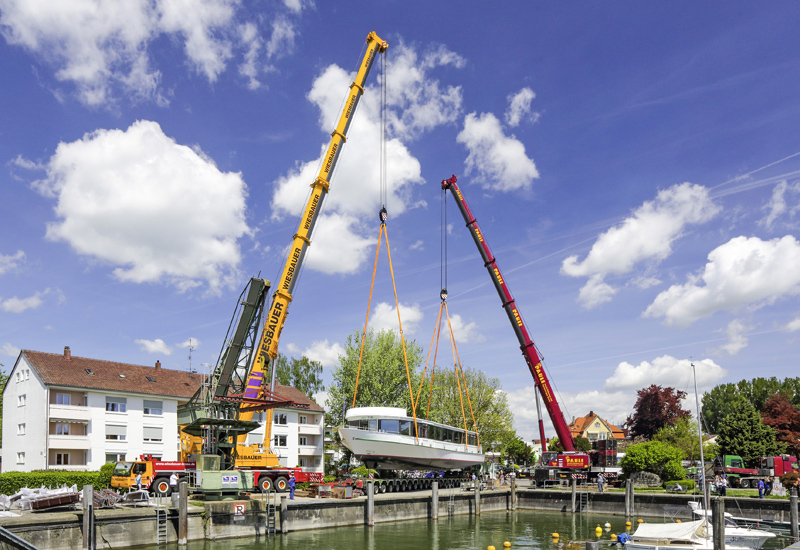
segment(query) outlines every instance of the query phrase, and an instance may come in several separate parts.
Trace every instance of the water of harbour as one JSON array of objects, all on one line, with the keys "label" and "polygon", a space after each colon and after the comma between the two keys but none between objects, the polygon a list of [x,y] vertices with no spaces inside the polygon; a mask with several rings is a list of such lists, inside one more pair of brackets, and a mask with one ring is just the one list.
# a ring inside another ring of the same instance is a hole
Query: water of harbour
[{"label": "water of harbour", "polygon": [[[358,526],[291,532],[286,535],[272,535],[268,537],[227,539],[220,541],[201,541],[188,543],[185,550],[276,550],[280,549],[331,550],[484,550],[490,545],[502,550],[505,540],[511,543],[511,549],[561,550],[584,550],[587,540],[611,543],[611,533],[621,533],[625,528],[625,517],[587,514],[571,514],[531,511],[517,511],[513,513],[485,513],[477,518],[471,515],[445,516],[436,521],[426,520],[414,520],[377,524],[372,528]],[[784,549],[790,542],[788,538],[777,536],[764,545],[764,550]],[[601,538],[596,537],[596,528],[609,522],[610,529],[603,528]],[[644,518],[648,521],[663,522],[664,518]],[[142,550],[156,550],[157,546],[148,546]],[[556,540],[551,536],[555,531],[561,536]],[[616,548],[601,543],[601,549]],[[178,548],[172,541],[168,548]]]}]

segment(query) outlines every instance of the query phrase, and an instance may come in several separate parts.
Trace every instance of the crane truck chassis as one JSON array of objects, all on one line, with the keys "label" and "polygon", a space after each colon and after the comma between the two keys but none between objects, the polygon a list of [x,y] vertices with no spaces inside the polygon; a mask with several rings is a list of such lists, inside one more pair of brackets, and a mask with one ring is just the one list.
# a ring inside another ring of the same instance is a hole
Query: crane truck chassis
[{"label": "crane truck chassis", "polygon": [[[197,473],[196,462],[163,461],[147,456],[141,456],[137,461],[118,461],[112,473],[111,486],[118,489],[137,490],[136,477],[141,474],[141,488],[153,494],[171,494],[170,477],[173,473],[177,473],[180,481],[185,480],[194,486]],[[288,481],[290,476],[293,472],[297,482],[313,482],[318,483],[323,481],[323,474],[315,472],[306,472],[299,468],[238,468],[237,472],[248,472],[252,474],[253,481],[250,489],[265,492],[275,490],[282,493],[288,490]]]}]

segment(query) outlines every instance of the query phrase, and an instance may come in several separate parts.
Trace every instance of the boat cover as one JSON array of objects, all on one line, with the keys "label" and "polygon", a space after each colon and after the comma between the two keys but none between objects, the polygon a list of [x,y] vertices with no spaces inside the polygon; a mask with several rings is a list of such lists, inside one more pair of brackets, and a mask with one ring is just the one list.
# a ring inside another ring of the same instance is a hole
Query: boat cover
[{"label": "boat cover", "polygon": [[644,523],[640,524],[632,536],[634,541],[678,541],[699,542],[707,540],[711,535],[707,520],[701,519],[701,520],[679,523],[666,523],[662,524],[654,523]]}]

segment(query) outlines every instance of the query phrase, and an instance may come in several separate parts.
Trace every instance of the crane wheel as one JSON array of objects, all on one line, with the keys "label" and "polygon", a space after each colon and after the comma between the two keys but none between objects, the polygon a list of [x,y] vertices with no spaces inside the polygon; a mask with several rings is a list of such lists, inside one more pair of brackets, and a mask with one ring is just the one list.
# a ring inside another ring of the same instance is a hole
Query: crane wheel
[{"label": "crane wheel", "polygon": [[154,482],[153,486],[156,494],[160,495],[169,496],[171,492],[171,488],[168,479],[164,478],[159,478]]},{"label": "crane wheel", "polygon": [[750,487],[750,483],[749,480],[745,479],[740,479],[738,485],[741,488],[748,488]]},{"label": "crane wheel", "polygon": [[267,493],[273,489],[273,482],[270,478],[265,476],[260,478],[258,484],[259,488],[262,493]]},{"label": "crane wheel", "polygon": [[288,489],[288,482],[287,478],[281,476],[277,477],[274,483],[275,489],[279,492],[286,492]]}]

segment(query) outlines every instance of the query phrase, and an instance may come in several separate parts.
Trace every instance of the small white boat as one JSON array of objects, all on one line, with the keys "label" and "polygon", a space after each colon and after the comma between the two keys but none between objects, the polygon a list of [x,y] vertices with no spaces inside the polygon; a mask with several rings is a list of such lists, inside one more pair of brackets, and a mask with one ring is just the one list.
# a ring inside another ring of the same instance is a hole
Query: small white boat
[{"label": "small white boat", "polygon": [[414,418],[408,416],[405,409],[392,407],[359,407],[348,410],[345,415],[346,425],[338,429],[343,444],[369,468],[384,469],[421,469],[452,470],[482,464],[485,457],[477,441],[477,433],[427,420],[417,419],[415,425]]},{"label": "small white boat", "polygon": [[[710,522],[704,519],[681,523],[642,523],[631,536],[631,540],[625,543],[625,550],[675,550],[679,549],[692,550],[714,550],[714,542],[712,536]],[[726,543],[726,550],[741,550],[748,547],[730,544]]]},{"label": "small white boat", "polygon": [[[732,514],[725,512],[725,541],[726,547],[732,545],[758,550],[767,542],[767,540],[776,536],[776,534],[768,531],[749,527],[741,526],[732,519]],[[707,517],[711,522],[711,514],[709,511],[693,507],[693,512],[696,516],[703,517]]]}]

